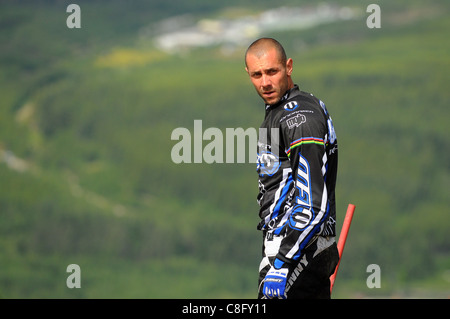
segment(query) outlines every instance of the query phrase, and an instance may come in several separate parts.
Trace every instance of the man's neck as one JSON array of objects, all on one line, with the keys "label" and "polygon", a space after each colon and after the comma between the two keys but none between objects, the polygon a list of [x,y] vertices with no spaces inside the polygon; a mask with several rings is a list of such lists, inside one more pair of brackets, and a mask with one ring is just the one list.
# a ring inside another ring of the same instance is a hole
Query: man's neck
[{"label": "man's neck", "polygon": [[266,104],[266,109],[272,108],[277,106],[281,103],[285,101],[290,98],[291,92],[294,90],[298,89],[298,86],[294,84],[291,85],[293,86],[289,88],[282,96],[280,100],[273,104]]}]

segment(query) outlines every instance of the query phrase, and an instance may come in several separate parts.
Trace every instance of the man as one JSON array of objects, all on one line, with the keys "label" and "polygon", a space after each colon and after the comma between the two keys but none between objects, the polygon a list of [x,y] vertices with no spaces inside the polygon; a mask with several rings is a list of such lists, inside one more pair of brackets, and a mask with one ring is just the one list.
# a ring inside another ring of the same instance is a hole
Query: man
[{"label": "man", "polygon": [[332,121],[324,103],[311,94],[301,91],[291,78],[293,67],[293,59],[287,59],[284,49],[278,41],[270,38],[261,38],[252,43],[247,50],[245,56],[246,70],[258,94],[265,102],[265,118],[261,126],[259,135],[257,169],[259,176],[259,190],[258,199],[261,221],[257,228],[264,233],[263,256],[259,271],[259,298],[330,298],[330,276],[336,267],[339,257],[335,240],[335,187],[337,172],[337,141]]}]

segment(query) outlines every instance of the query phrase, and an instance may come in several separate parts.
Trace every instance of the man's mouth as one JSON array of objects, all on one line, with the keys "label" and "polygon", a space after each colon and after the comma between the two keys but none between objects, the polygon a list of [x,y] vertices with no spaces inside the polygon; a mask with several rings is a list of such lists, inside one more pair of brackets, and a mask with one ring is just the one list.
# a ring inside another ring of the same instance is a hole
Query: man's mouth
[{"label": "man's mouth", "polygon": [[274,93],[275,95],[275,91],[266,91],[268,92],[263,92],[263,95],[269,97],[273,95]]}]

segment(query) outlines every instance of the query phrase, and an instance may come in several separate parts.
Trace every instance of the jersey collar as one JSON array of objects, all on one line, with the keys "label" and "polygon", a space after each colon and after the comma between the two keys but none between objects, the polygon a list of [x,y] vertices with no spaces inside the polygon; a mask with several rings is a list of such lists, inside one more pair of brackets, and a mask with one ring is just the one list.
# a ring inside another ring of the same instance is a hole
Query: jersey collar
[{"label": "jersey collar", "polygon": [[299,94],[299,88],[297,84],[295,84],[294,87],[293,87],[287,91],[277,103],[270,105],[271,104],[266,104],[265,107],[266,112],[277,107],[285,101]]}]

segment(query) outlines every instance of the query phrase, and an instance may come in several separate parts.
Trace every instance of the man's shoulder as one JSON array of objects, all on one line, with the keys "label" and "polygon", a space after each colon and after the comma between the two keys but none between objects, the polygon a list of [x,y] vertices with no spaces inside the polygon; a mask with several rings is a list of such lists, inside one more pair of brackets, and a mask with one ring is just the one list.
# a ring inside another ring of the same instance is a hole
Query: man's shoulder
[{"label": "man's shoulder", "polygon": [[315,96],[314,94],[304,91],[299,90],[297,94],[293,96],[290,100],[286,101],[287,103],[292,102],[296,103],[299,106],[305,109],[317,109],[315,108],[321,109],[321,103],[320,99]]},{"label": "man's shoulder", "polygon": [[278,108],[278,116],[282,118],[285,117],[290,117],[296,114],[302,113],[307,114],[314,114],[320,117],[323,115],[324,109],[322,106],[323,103],[317,97],[310,93],[302,91],[299,91],[298,93],[282,103]]},{"label": "man's shoulder", "polygon": [[296,94],[285,101],[279,106],[277,114],[278,125],[289,130],[306,125],[310,127],[322,126],[325,121],[324,110],[321,106],[321,101],[312,94],[304,91],[298,91]]}]

